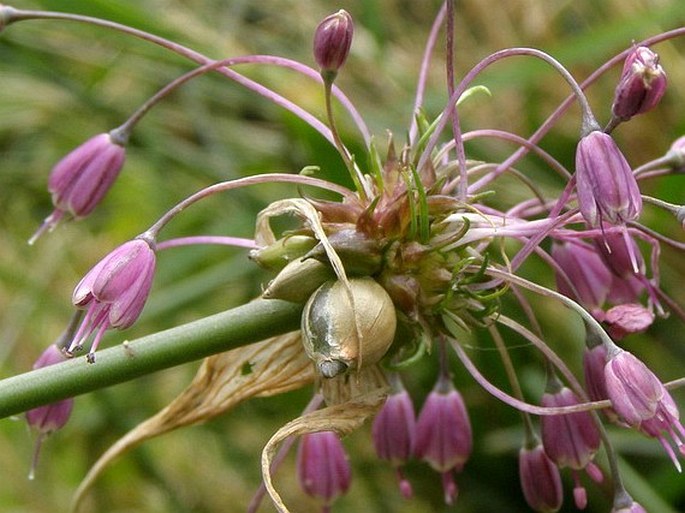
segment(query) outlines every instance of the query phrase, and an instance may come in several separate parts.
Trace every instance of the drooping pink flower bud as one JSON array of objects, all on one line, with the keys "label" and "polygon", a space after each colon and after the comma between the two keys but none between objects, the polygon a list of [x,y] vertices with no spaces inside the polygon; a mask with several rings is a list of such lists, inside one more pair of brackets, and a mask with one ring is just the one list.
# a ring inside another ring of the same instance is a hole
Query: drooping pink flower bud
[{"label": "drooping pink flower bud", "polygon": [[372,439],[379,458],[387,460],[395,467],[400,485],[400,492],[406,498],[412,498],[412,487],[401,471],[401,465],[405,464],[414,454],[414,444],[416,425],[415,412],[411,398],[400,382],[398,376],[391,380],[393,387],[391,394],[387,397],[386,402],[376,416],[372,425]]},{"label": "drooping pink flower bud", "polygon": [[681,454],[685,454],[685,429],[679,419],[679,411],[672,398],[661,382],[645,364],[629,352],[617,348],[605,366],[605,377],[607,392],[614,409],[625,423],[652,437],[657,438],[680,472],[681,467],[676,455],[668,441],[667,436],[672,440]]},{"label": "drooping pink flower bud", "polygon": [[50,174],[48,181],[48,189],[51,194],[55,209],[28,242],[33,243],[45,230],[51,230],[66,216],[81,218],[87,216],[99,204],[114,182],[122,168],[125,158],[124,142],[115,131],[96,135],[71,152],[55,165]]},{"label": "drooping pink flower bud", "polygon": [[[598,482],[602,481],[603,477],[600,470],[592,461],[600,445],[600,434],[594,420],[589,412],[578,412],[564,415],[546,415],[541,417],[541,430],[544,449],[551,460],[561,468],[567,467],[572,470],[575,483],[574,494],[576,505],[579,509],[584,509],[587,504],[587,497],[586,492],[579,479],[578,470],[585,470],[592,479]],[[560,407],[578,405],[580,401],[570,388],[563,386],[555,379],[551,383],[550,391],[544,394],[541,401],[542,405],[546,407]]]},{"label": "drooping pink flower bud", "polygon": [[346,493],[349,488],[351,480],[351,469],[342,444],[337,434],[331,431],[311,433],[302,435],[297,454],[297,475],[302,488],[309,495],[321,501],[323,512],[328,512],[331,505],[336,498]]},{"label": "drooping pink flower bud", "polygon": [[642,46],[635,46],[626,58],[620,80],[615,92],[612,108],[612,115],[620,121],[626,121],[634,116],[648,111],[655,107],[663,96],[667,86],[667,77],[662,67],[659,63],[659,56],[649,48]]},{"label": "drooping pink flower bud", "polygon": [[[606,384],[604,372],[607,360],[607,349],[602,343],[593,347],[586,347],[583,356],[583,366],[586,392],[592,401],[600,401],[609,399]],[[605,408],[601,410],[611,422],[618,423],[619,419],[615,411],[611,408]]]},{"label": "drooping pink flower bud", "polygon": [[607,311],[604,320],[608,331],[614,340],[619,340],[630,334],[644,332],[653,323],[655,316],[653,312],[640,304],[628,303],[613,307]]},{"label": "drooping pink flower bud", "polygon": [[137,238],[123,244],[111,252],[90,270],[74,289],[72,303],[78,308],[87,310],[85,316],[73,340],[68,349],[70,353],[81,348],[90,335],[96,333],[88,356],[89,362],[94,361],[94,353],[105,331],[110,328],[124,329],[131,326],[138,318],[149,294],[156,265],[156,258],[152,243],[142,238]]},{"label": "drooping pink flower bud", "polygon": [[556,278],[557,290],[561,293],[577,301],[598,319],[602,321],[603,315],[602,306],[606,299],[612,283],[612,277],[611,273],[594,247],[586,243],[573,241],[553,245],[551,252],[552,257],[566,275],[568,281],[558,274]]},{"label": "drooping pink flower bud", "polygon": [[[35,408],[26,412],[26,419],[29,426],[38,432],[29,478],[33,478],[39,455],[42,443],[46,437],[64,426],[67,422],[71,414],[74,403],[73,397],[56,402]],[[68,358],[55,344],[51,344],[39,357],[33,365],[33,369],[38,369],[66,361]]]},{"label": "drooping pink flower bud", "polygon": [[452,504],[457,496],[458,490],[452,473],[461,471],[472,451],[472,431],[468,415],[462,397],[447,378],[440,377],[434,388],[428,396],[422,408],[417,421],[415,451],[417,457],[425,461],[435,470],[441,473],[446,504]]},{"label": "drooping pink flower bud", "polygon": [[342,9],[337,12],[326,17],[318,26],[314,36],[313,51],[315,60],[321,69],[322,75],[334,76],[340,68],[344,65],[349,53],[353,37],[354,27],[352,17],[344,10]]},{"label": "drooping pink flower bud", "polygon": [[563,491],[560,474],[557,466],[552,462],[539,443],[532,448],[522,447],[519,453],[519,474],[522,490],[527,504],[535,511],[541,513],[552,513],[557,511],[561,508],[563,501]]},{"label": "drooping pink flower bud", "polygon": [[642,208],[642,201],[639,188],[630,166],[611,136],[596,129],[582,138],[577,146],[576,157],[576,187],[580,212],[588,224],[595,227],[605,222],[613,224],[622,224],[635,219],[640,215]]}]

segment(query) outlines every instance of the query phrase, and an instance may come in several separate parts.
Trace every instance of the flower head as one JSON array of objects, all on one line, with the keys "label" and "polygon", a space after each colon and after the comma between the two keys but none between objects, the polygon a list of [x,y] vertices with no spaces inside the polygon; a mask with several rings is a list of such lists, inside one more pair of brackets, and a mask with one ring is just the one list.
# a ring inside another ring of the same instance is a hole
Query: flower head
[{"label": "flower head", "polygon": [[598,130],[594,130],[580,140],[576,153],[576,174],[578,201],[581,213],[588,224],[595,227],[607,222],[614,224],[622,224],[635,219],[640,215],[642,208],[642,201],[637,183],[630,166],[611,136]]},{"label": "flower head", "polygon": [[90,270],[79,283],[73,292],[72,301],[77,308],[86,309],[86,316],[67,351],[72,352],[80,348],[88,337],[95,332],[95,337],[89,353],[89,361],[94,361],[94,353],[104,332],[111,327],[124,329],[132,325],[137,319],[143,308],[150,290],[156,263],[155,253],[150,242],[141,238],[137,238],[123,244],[111,252]]},{"label": "flower head", "polygon": [[531,448],[522,447],[519,453],[519,474],[522,490],[526,501],[533,510],[540,513],[552,513],[560,510],[563,500],[563,492],[560,474],[557,466],[550,459],[540,443]]},{"label": "flower head", "polygon": [[410,484],[404,477],[400,469],[400,465],[404,464],[413,456],[416,424],[415,412],[411,398],[408,393],[401,385],[399,378],[395,377],[395,390],[388,396],[385,403],[375,418],[372,427],[372,435],[374,446],[379,457],[389,461],[396,467],[402,495],[409,499],[412,495],[412,489]]},{"label": "flower head", "polygon": [[304,434],[301,438],[297,455],[297,474],[303,490],[309,495],[320,500],[323,505],[323,511],[328,511],[331,504],[338,497],[346,493],[349,488],[351,479],[351,469],[342,444],[337,434],[331,431]]},{"label": "flower head", "polygon": [[672,398],[661,382],[645,364],[629,352],[616,348],[617,349],[607,362],[605,369],[605,377],[607,392],[614,409],[626,424],[650,436],[657,438],[669,455],[679,471],[681,467],[676,455],[668,442],[667,435],[671,438],[680,452],[685,454],[683,446],[685,439],[685,429],[679,420],[679,411]]},{"label": "flower head", "polygon": [[469,457],[472,449],[472,431],[468,415],[461,395],[447,378],[440,377],[434,388],[428,396],[417,419],[415,452],[417,457],[424,460],[435,470],[442,474],[446,504],[452,504],[457,496],[457,487],[452,476],[452,471],[460,471]]},{"label": "flower head", "polygon": [[612,108],[612,114],[621,121],[625,121],[636,115],[650,110],[656,106],[664,94],[667,86],[667,77],[662,67],[659,63],[659,56],[649,48],[642,46],[635,46],[626,58],[620,80],[615,92]]},{"label": "flower head", "polygon": [[314,38],[313,50],[316,63],[319,65],[323,74],[335,75],[345,62],[349,53],[352,41],[354,29],[352,18],[345,10],[342,9],[337,12],[326,17],[318,26],[315,33]]},{"label": "flower head", "polygon": [[76,218],[86,217],[99,204],[116,179],[123,165],[125,158],[124,144],[115,132],[98,134],[75,149],[58,162],[52,170],[48,180],[48,189],[52,196],[52,201],[55,208],[52,214],[45,219],[42,225],[28,242],[32,243],[46,230],[52,230],[66,215]]}]

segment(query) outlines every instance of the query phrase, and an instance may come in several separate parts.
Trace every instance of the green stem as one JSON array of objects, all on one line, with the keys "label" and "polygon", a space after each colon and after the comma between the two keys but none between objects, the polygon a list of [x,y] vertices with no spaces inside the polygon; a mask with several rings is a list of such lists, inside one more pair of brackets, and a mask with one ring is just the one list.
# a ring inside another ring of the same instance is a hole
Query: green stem
[{"label": "green stem", "polygon": [[291,331],[299,328],[302,305],[283,301],[259,299],[230,310],[112,347],[98,352],[96,362],[92,364],[87,363],[86,358],[80,357],[8,378],[0,381],[0,418],[20,413],[36,407],[134,379],[161,370],[199,359]]}]

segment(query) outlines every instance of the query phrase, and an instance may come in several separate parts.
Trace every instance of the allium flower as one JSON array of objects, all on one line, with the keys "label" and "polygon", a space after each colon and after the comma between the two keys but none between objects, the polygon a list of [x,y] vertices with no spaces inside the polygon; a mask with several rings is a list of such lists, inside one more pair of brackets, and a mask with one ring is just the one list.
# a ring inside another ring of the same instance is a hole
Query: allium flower
[{"label": "allium flower", "polygon": [[685,429],[679,420],[679,411],[672,398],[661,382],[644,363],[629,352],[616,348],[616,352],[610,358],[605,367],[605,376],[607,392],[614,409],[626,424],[658,439],[680,472],[681,467],[676,455],[669,443],[666,434],[671,438],[680,452],[685,454],[683,446],[685,439]]},{"label": "allium flower", "polygon": [[42,225],[30,240],[31,244],[46,230],[51,230],[67,215],[76,218],[86,217],[99,204],[116,179],[124,163],[125,155],[124,143],[114,132],[94,136],[65,156],[52,170],[48,180],[48,187],[55,209],[52,214],[45,219]]},{"label": "allium flower", "polygon": [[[576,506],[580,509],[584,509],[587,503],[586,491],[580,483],[577,471],[585,470],[594,481],[602,481],[601,471],[592,461],[600,445],[600,434],[592,416],[588,411],[562,415],[541,416],[541,430],[544,449],[550,459],[561,468],[567,467],[572,469],[575,482],[574,495]],[[563,386],[554,391],[545,393],[542,398],[541,402],[544,407],[559,407],[577,405],[580,401],[570,388]]]},{"label": "allium flower", "polygon": [[[71,414],[73,408],[74,402],[73,398],[68,398],[54,403],[32,409],[26,412],[26,418],[28,425],[39,433],[36,444],[29,478],[33,478],[34,473],[43,440],[52,433],[63,427],[67,422]],[[39,357],[33,365],[33,369],[37,369],[63,362],[67,360],[67,356],[55,344],[51,344]]]},{"label": "allium flower", "polygon": [[618,230],[610,230],[604,232],[603,237],[595,241],[596,246],[606,265],[617,277],[624,279],[629,279],[645,273],[645,263],[638,246],[635,241],[630,235]]},{"label": "allium flower", "polygon": [[410,498],[412,494],[411,484],[403,476],[400,466],[405,463],[413,456],[416,425],[415,413],[412,401],[408,393],[399,382],[399,378],[394,378],[399,387],[388,396],[384,405],[376,416],[372,425],[372,435],[374,446],[379,457],[389,461],[396,469],[400,485],[400,491],[405,498]]},{"label": "allium flower", "polygon": [[417,457],[424,460],[434,469],[442,474],[443,486],[446,504],[453,504],[459,491],[451,473],[461,471],[472,450],[472,432],[469,418],[462,397],[446,377],[440,377],[434,388],[428,396],[417,419],[415,452]]},{"label": "allium flower", "polygon": [[558,511],[561,507],[563,500],[563,491],[560,474],[557,466],[552,462],[539,443],[532,448],[522,447],[519,453],[519,474],[522,490],[526,501],[533,510],[542,513],[550,513]]},{"label": "allium flower", "polygon": [[604,321],[607,326],[609,333],[614,340],[619,340],[630,334],[643,332],[653,323],[655,316],[653,312],[639,304],[628,303],[613,307],[606,312]]},{"label": "allium flower", "polygon": [[597,318],[602,321],[603,315],[602,306],[606,299],[611,286],[612,275],[595,248],[588,244],[580,242],[569,242],[553,245],[551,252],[552,257],[566,275],[570,282],[557,274],[557,290],[561,293],[576,300]]},{"label": "allium flower", "polygon": [[591,132],[580,140],[576,153],[576,174],[578,201],[581,213],[588,224],[595,227],[607,222],[614,224],[622,224],[635,219],[641,214],[642,201],[637,183],[630,166],[611,136],[603,132],[596,130]]},{"label": "allium flower", "polygon": [[351,469],[341,441],[336,433],[329,431],[305,434],[301,437],[297,455],[297,472],[300,483],[304,491],[309,495],[322,501],[322,512],[328,512],[333,501],[338,497],[346,493],[349,488],[351,480]]},{"label": "allium flower", "polygon": [[646,112],[655,107],[665,93],[667,82],[666,74],[659,62],[659,56],[649,48],[642,46],[636,46],[628,55],[625,62],[619,83],[616,89],[612,109],[612,113],[618,120],[625,121],[638,114]]},{"label": "allium flower", "polygon": [[95,337],[88,356],[89,361],[94,361],[94,353],[105,331],[111,327],[124,329],[132,325],[138,318],[143,308],[151,287],[156,262],[155,253],[150,242],[141,238],[136,238],[121,245],[110,253],[91,269],[79,283],[73,292],[72,301],[76,308],[86,309],[86,315],[68,350],[70,352],[80,349],[87,338],[95,332]]},{"label": "allium flower", "polygon": [[319,65],[323,74],[335,75],[345,62],[349,53],[352,41],[354,29],[352,18],[345,10],[341,9],[336,13],[330,15],[323,20],[318,26],[315,33],[314,38],[313,50],[316,63]]},{"label": "allium flower", "polygon": [[[583,356],[583,366],[586,392],[592,401],[600,401],[610,399],[607,391],[604,371],[607,359],[607,352],[606,348],[602,343],[593,347],[586,347]],[[611,408],[604,408],[602,411],[611,422],[619,422],[618,414]]]}]

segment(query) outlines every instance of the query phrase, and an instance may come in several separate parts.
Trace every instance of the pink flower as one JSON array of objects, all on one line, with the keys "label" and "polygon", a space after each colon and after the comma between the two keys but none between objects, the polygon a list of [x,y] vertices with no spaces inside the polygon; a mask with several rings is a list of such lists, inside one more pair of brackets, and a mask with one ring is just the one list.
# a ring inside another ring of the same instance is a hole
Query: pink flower
[{"label": "pink flower", "polygon": [[519,474],[522,490],[526,501],[531,508],[540,513],[552,513],[560,510],[563,500],[563,492],[560,474],[557,467],[546,454],[540,443],[531,448],[522,447],[519,453]]},{"label": "pink flower", "polygon": [[55,209],[52,214],[45,219],[42,225],[28,242],[33,243],[44,231],[53,229],[66,215],[76,218],[86,217],[100,203],[116,179],[123,166],[125,156],[124,141],[114,132],[96,135],[71,152],[55,165],[50,174],[48,181],[48,187]]},{"label": "pink flower", "polygon": [[580,212],[588,224],[595,227],[607,222],[614,224],[622,224],[635,219],[640,215],[642,208],[642,201],[639,188],[630,166],[611,136],[596,129],[582,138],[578,145],[576,155],[576,185]]},{"label": "pink flower", "polygon": [[352,18],[346,11],[341,9],[336,13],[330,15],[323,20],[317,27],[314,37],[313,49],[315,60],[321,69],[322,73],[335,75],[345,62],[349,53],[352,41],[354,29]]},{"label": "pink flower", "polygon": [[89,361],[94,361],[94,353],[105,331],[111,327],[124,329],[132,325],[137,319],[142,311],[150,290],[156,263],[155,253],[150,242],[141,238],[137,238],[123,244],[110,253],[90,270],[74,289],[72,303],[78,308],[85,309],[86,314],[80,327],[68,349],[70,353],[81,348],[88,337],[95,332],[95,337],[88,356]]},{"label": "pink flower", "polygon": [[[378,457],[389,461],[396,469],[400,485],[400,491],[405,498],[409,498],[413,495],[410,483],[403,476],[400,466],[408,461],[414,453],[414,444],[416,425],[415,412],[411,398],[405,388],[399,388],[388,396],[385,403],[374,420],[372,427],[372,438]],[[400,387],[399,378],[395,380]]]},{"label": "pink flower", "polygon": [[621,121],[625,121],[638,114],[646,112],[655,107],[664,95],[667,85],[667,77],[662,67],[659,63],[659,56],[649,48],[642,46],[636,46],[628,55],[625,62],[619,83],[616,89],[612,109],[612,115]]},{"label": "pink flower", "polygon": [[[584,509],[587,504],[587,498],[585,489],[580,483],[577,471],[584,469],[593,480],[601,482],[603,478],[600,470],[592,461],[600,445],[600,434],[592,416],[589,412],[577,412],[572,414],[541,416],[541,430],[544,449],[549,458],[561,468],[566,467],[572,469],[575,482],[574,495],[576,506],[580,509]],[[545,393],[542,398],[542,405],[546,407],[559,407],[575,405],[581,403],[578,398],[569,388],[564,386],[551,393]]]},{"label": "pink flower", "polygon": [[655,316],[653,312],[639,304],[629,304],[617,305],[607,311],[604,320],[607,325],[609,333],[614,340],[619,340],[630,334],[643,332],[653,323]]},{"label": "pink flower", "polygon": [[443,486],[446,504],[452,504],[456,498],[458,490],[452,475],[454,471],[461,471],[472,450],[472,433],[469,418],[462,397],[447,378],[440,377],[433,390],[428,396],[417,419],[415,452],[417,457],[424,460],[435,470],[442,474]]},{"label": "pink flower", "polygon": [[329,511],[330,506],[337,497],[346,493],[349,488],[351,480],[351,469],[341,441],[336,433],[329,431],[305,434],[301,437],[297,455],[297,474],[303,490],[309,495],[322,501],[323,505],[323,511]]},{"label": "pink flower", "polygon": [[661,382],[644,363],[629,352],[617,348],[605,366],[605,376],[607,392],[614,409],[627,425],[633,427],[650,436],[658,439],[679,471],[681,467],[676,455],[669,443],[667,436],[672,440],[681,454],[685,454],[683,446],[685,439],[685,429],[679,420],[679,411],[672,398]]}]

